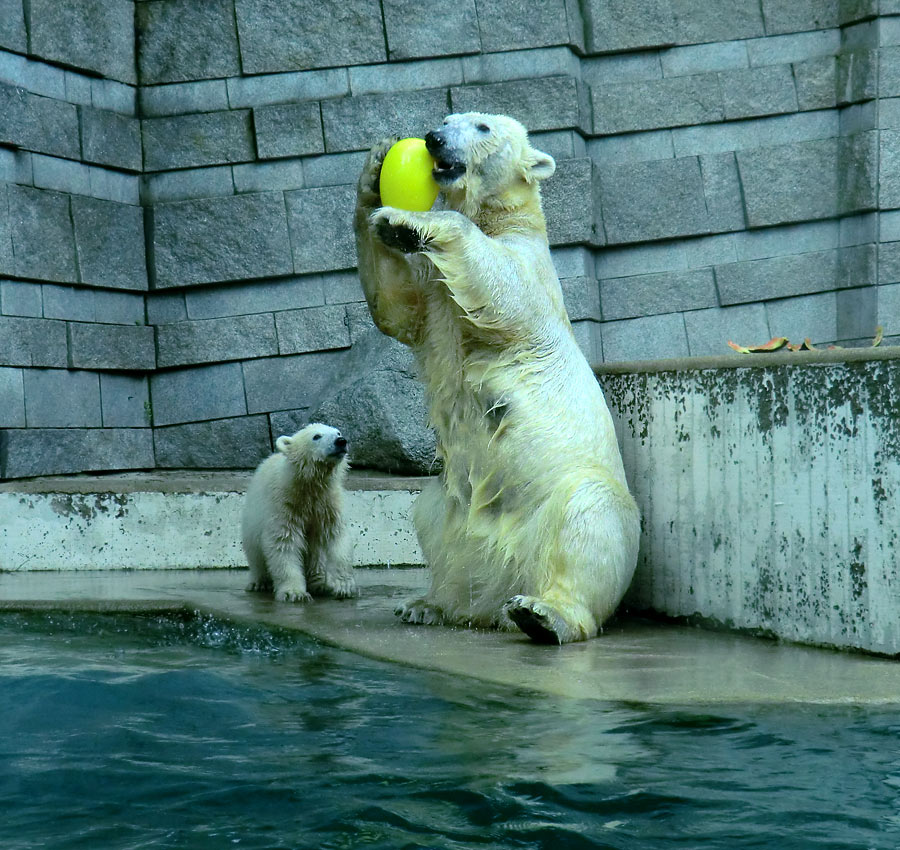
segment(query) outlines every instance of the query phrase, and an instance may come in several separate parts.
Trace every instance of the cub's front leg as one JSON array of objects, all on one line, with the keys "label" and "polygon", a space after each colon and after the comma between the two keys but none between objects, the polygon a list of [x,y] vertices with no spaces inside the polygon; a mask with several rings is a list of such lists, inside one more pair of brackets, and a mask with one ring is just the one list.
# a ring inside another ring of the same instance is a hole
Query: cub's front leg
[{"label": "cub's front leg", "polygon": [[392,207],[382,207],[370,215],[371,225],[378,239],[387,246],[407,254],[425,251],[448,250],[468,235],[481,234],[473,223],[460,213],[452,211],[416,212],[402,210]]}]

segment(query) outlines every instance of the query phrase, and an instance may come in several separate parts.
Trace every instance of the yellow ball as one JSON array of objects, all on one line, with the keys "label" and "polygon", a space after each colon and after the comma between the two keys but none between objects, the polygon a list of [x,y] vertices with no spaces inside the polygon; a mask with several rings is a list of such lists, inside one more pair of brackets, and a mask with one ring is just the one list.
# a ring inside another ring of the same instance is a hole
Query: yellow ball
[{"label": "yellow ball", "polygon": [[427,150],[423,138],[406,138],[397,142],[391,147],[383,160],[379,185],[382,204],[410,211],[426,211],[431,208],[439,192],[439,188],[432,175],[434,162]]}]

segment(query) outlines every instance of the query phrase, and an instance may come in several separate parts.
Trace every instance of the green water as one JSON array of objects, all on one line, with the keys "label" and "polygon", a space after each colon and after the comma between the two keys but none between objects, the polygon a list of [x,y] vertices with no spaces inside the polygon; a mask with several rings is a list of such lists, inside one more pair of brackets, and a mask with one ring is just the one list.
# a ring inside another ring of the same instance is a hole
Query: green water
[{"label": "green water", "polygon": [[740,706],[675,710],[546,697],[367,660],[286,632],[241,628],[204,618],[32,614],[0,616],[0,846],[3,850],[92,848],[442,848],[604,848],[701,850],[900,847],[900,717],[896,709]]}]

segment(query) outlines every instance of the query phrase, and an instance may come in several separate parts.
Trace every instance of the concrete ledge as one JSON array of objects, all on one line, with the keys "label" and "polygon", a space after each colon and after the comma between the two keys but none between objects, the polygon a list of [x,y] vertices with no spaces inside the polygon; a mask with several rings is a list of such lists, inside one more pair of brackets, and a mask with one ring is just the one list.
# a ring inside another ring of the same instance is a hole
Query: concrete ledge
[{"label": "concrete ledge", "polygon": [[166,612],[196,612],[235,622],[295,629],[326,643],[373,658],[560,697],[677,705],[729,703],[900,704],[900,664],[871,657],[780,644],[775,642],[629,619],[612,623],[604,635],[592,641],[561,647],[536,646],[521,634],[410,626],[400,623],[391,613],[399,600],[422,593],[428,579],[425,569],[371,569],[357,571],[362,593],[357,600],[320,600],[304,605],[279,604],[264,595],[244,593],[245,570],[57,573],[0,574],[0,611],[51,610]]}]

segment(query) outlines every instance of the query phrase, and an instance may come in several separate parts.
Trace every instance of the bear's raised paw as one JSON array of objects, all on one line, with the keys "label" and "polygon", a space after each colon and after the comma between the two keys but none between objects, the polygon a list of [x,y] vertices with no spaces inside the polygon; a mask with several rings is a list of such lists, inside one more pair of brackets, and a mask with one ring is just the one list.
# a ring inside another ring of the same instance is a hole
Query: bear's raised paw
[{"label": "bear's raised paw", "polygon": [[573,641],[572,629],[561,614],[551,606],[534,597],[516,595],[506,603],[505,611],[516,626],[536,643],[558,645]]}]

